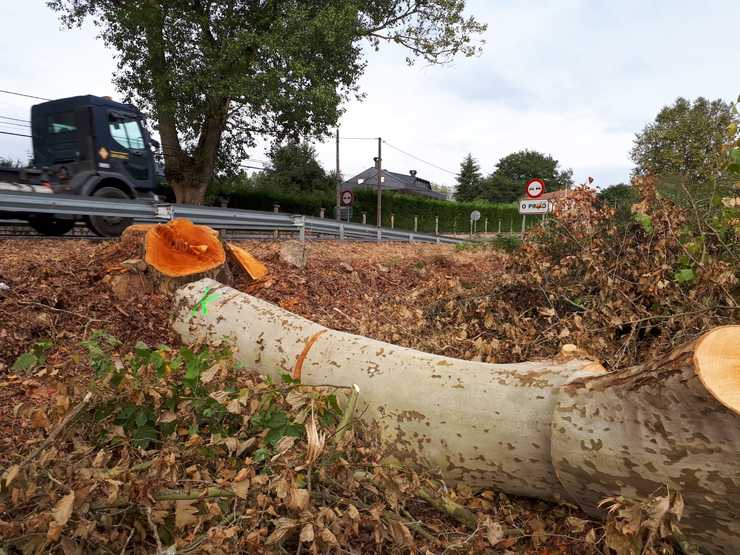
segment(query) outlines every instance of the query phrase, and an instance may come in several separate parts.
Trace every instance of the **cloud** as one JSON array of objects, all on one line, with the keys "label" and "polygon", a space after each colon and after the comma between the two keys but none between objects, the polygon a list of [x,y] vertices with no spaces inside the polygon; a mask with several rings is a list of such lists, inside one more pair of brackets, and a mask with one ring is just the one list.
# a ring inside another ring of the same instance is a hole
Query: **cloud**
[{"label": "cloud", "polygon": [[[679,96],[735,99],[740,91],[740,73],[736,71],[736,23],[740,17],[740,4],[734,0],[698,4],[687,0],[668,2],[566,0],[514,1],[469,0],[467,11],[490,25],[481,57],[459,60],[449,66],[405,65],[406,53],[397,45],[368,52],[369,67],[360,80],[366,101],[349,103],[341,124],[341,136],[383,137],[387,142],[449,171],[439,170],[385,146],[383,151],[384,167],[398,171],[418,170],[420,176],[450,185],[463,157],[471,151],[485,171],[490,173],[499,157],[523,148],[537,149],[555,156],[563,167],[573,167],[577,181],[593,175],[601,185],[627,180],[631,166],[629,154],[634,134],[655,117],[660,108]],[[41,3],[21,2],[5,15],[0,68],[3,88],[55,98],[77,94],[112,94],[110,79],[115,68],[114,57],[95,36],[98,30],[88,22],[82,29],[62,30],[55,14]],[[375,141],[342,140],[340,146],[341,169],[347,177],[370,166],[378,148]],[[32,101],[0,94],[0,114],[26,118]],[[23,157],[31,145],[29,140],[0,135],[0,156]],[[335,166],[335,144],[329,140],[317,146],[322,164],[329,170]],[[34,32],[31,40],[27,31],[32,20]],[[258,149],[252,157],[265,158]]]}]

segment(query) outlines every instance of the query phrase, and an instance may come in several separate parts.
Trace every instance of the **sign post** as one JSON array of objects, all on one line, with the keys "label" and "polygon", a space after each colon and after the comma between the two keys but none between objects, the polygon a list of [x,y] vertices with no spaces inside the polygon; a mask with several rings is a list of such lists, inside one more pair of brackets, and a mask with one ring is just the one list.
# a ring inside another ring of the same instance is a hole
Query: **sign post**
[{"label": "sign post", "polygon": [[524,232],[525,224],[524,222],[527,214],[545,214],[552,211],[552,205],[550,201],[541,198],[545,192],[545,181],[539,178],[529,179],[525,186],[526,199],[521,199],[519,203],[519,213],[523,215],[522,232]]},{"label": "sign post", "polygon": [[475,210],[471,212],[470,216],[471,236],[477,231],[477,222],[481,217],[481,213],[477,210]]},{"label": "sign post", "polygon": [[340,196],[341,205],[340,212],[340,222],[342,219],[341,212],[345,212],[347,216],[346,221],[351,221],[351,211],[354,198],[353,192],[350,190],[342,190]]}]

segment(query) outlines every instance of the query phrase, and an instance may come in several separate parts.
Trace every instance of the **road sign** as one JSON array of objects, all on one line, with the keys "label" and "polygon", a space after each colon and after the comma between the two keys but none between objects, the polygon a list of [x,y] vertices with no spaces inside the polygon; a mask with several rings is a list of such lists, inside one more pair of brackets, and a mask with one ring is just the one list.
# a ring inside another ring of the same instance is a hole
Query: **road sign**
[{"label": "road sign", "polygon": [[481,213],[477,210],[475,210],[471,212],[470,216],[470,220],[472,221],[476,221],[480,220],[481,216]]},{"label": "road sign", "polygon": [[538,178],[536,178],[528,181],[525,188],[525,192],[530,199],[535,199],[540,197],[545,191],[545,184],[543,180]]},{"label": "road sign", "polygon": [[345,190],[341,192],[341,202],[342,206],[346,206],[347,207],[352,205],[353,203],[353,194],[351,190]]},{"label": "road sign", "polygon": [[552,204],[549,200],[523,199],[519,201],[519,214],[544,214],[552,211]]}]

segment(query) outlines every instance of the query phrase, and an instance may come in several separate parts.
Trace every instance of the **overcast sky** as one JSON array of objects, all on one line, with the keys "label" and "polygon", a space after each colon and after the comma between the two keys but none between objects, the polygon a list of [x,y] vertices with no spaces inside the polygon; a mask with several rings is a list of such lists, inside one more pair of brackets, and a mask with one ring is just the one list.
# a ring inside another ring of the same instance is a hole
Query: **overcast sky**
[{"label": "overcast sky", "polygon": [[[404,64],[405,52],[394,46],[369,55],[369,66],[360,83],[366,100],[349,104],[340,128],[340,136],[383,137],[389,144],[384,146],[384,167],[402,173],[415,168],[420,176],[444,184],[452,184],[462,158],[470,151],[487,174],[500,157],[526,147],[553,155],[564,168],[573,168],[578,183],[592,175],[601,186],[627,180],[631,166],[629,152],[634,133],[655,117],[658,110],[679,96],[735,99],[740,93],[740,73],[737,58],[737,22],[740,18],[740,2],[734,0],[705,2],[687,1],[554,1],[548,2],[469,0],[467,11],[489,25],[482,56],[441,67],[418,64],[410,68]],[[79,30],[65,31],[42,0],[0,0],[0,52],[0,88],[51,98],[90,93],[117,96],[109,80],[115,68],[112,55],[96,37],[91,23]],[[371,141],[341,141],[341,169],[346,178],[371,165],[378,145]],[[0,93],[0,115],[27,119],[33,100]],[[24,159],[30,150],[30,139],[0,134],[0,156]],[[334,142],[317,145],[322,164],[329,170],[335,166]],[[26,133],[23,127],[2,124],[1,131]],[[433,164],[436,168],[392,149],[390,144]],[[251,157],[266,159],[260,148]]]}]

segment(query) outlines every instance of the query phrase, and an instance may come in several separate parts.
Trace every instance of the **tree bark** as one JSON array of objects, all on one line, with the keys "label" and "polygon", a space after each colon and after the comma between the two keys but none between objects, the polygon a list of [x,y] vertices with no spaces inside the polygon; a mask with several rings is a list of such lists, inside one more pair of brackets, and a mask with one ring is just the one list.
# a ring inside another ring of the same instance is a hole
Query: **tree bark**
[{"label": "tree bark", "polygon": [[[305,384],[360,385],[358,413],[379,431],[385,455],[430,466],[448,479],[549,500],[569,499],[596,516],[598,501],[617,494],[644,500],[667,486],[682,493],[687,505],[681,526],[698,544],[714,553],[733,554],[740,551],[740,355],[740,326],[719,328],[653,364],[607,375],[599,364],[584,360],[555,360],[509,364],[489,364],[441,357],[329,329],[207,278],[184,287],[176,293],[174,327],[186,342],[234,340],[238,359],[248,367],[277,379],[281,373],[298,373]],[[219,294],[207,314],[193,313],[192,309],[208,288]]]},{"label": "tree bark", "polygon": [[[219,341],[224,337],[234,337],[240,362],[278,380],[282,373],[292,374],[298,369],[302,383],[313,384],[360,385],[357,413],[380,431],[386,455],[407,462],[423,463],[437,470],[449,479],[487,487],[493,486],[510,493],[558,501],[564,494],[550,461],[550,426],[559,386],[576,377],[596,375],[604,371],[600,365],[584,360],[530,362],[518,364],[492,364],[460,360],[429,354],[326,328],[273,305],[210,280],[202,280],[183,287],[176,294],[175,329],[187,343],[199,340]],[[193,314],[192,309],[209,287],[220,296],[210,305],[208,314]]]},{"label": "tree bark", "polygon": [[207,189],[215,169],[218,151],[228,115],[229,98],[215,95],[208,100],[208,106],[195,148],[188,154],[183,150],[177,130],[177,100],[173,93],[170,68],[167,62],[165,40],[163,35],[164,17],[161,6],[154,2],[150,7],[157,15],[146,28],[145,33],[149,55],[148,60],[152,70],[153,94],[158,117],[159,129],[165,163],[165,177],[175,193],[177,203],[203,205]]},{"label": "tree bark", "polygon": [[740,550],[740,398],[740,325],[714,329],[695,342],[684,346],[656,363],[585,380],[575,380],[561,388],[553,420],[552,458],[557,474],[570,497],[589,513],[599,515],[596,505],[600,500],[615,493],[633,498],[646,498],[666,487],[682,493],[687,507],[680,528],[696,542],[716,553],[737,554]]}]

